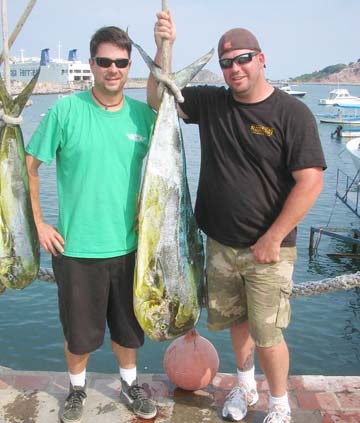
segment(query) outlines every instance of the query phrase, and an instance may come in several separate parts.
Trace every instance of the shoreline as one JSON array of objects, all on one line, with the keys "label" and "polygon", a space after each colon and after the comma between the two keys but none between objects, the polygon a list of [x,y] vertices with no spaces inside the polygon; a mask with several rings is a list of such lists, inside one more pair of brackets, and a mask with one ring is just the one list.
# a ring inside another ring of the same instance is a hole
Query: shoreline
[{"label": "shoreline", "polygon": [[[37,83],[32,95],[64,94],[70,94],[79,91],[83,91],[88,89],[92,86],[89,84],[60,84],[47,82],[45,83]],[[359,86],[360,82],[324,82],[310,81],[304,82],[295,80],[287,82],[290,85],[324,85],[332,87],[343,86]],[[132,79],[130,78],[125,85],[124,89],[146,89],[147,83],[147,79],[137,78]],[[11,95],[17,95],[21,92],[25,85],[23,83],[13,82],[11,86]],[[203,85],[224,84],[225,82],[221,80],[201,80],[192,82],[197,85]],[[269,83],[274,86],[281,84],[281,81],[272,80],[268,80]]]}]

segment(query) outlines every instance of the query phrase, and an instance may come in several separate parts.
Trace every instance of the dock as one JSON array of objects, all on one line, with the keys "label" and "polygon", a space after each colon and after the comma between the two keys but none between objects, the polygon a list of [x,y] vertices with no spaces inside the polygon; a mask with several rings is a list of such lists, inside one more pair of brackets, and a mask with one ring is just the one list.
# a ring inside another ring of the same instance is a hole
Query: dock
[{"label": "dock", "polygon": [[[221,409],[225,396],[236,383],[235,374],[218,373],[210,384],[204,389],[192,392],[179,389],[170,382],[165,374],[139,374],[139,382],[157,403],[158,413],[155,418],[148,420],[135,417],[125,404],[118,401],[121,386],[118,374],[87,373],[88,388],[83,423],[146,423],[195,423],[206,422],[213,423],[222,422]],[[69,379],[66,372],[18,371],[0,367],[0,423],[60,423],[59,414],[68,392]],[[293,376],[288,379],[288,391],[292,412],[292,423],[322,423],[360,422],[360,376]],[[268,386],[262,375],[257,375],[259,401],[254,407],[250,407],[244,423],[261,423],[267,412]]]}]

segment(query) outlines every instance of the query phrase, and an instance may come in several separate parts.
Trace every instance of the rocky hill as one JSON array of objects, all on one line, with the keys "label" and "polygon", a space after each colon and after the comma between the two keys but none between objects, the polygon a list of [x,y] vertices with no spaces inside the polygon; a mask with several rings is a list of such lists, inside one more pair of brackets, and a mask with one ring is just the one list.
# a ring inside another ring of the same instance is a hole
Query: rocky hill
[{"label": "rocky hill", "polygon": [[337,83],[360,84],[360,58],[358,61],[347,65],[343,64],[332,65],[325,68],[319,71],[316,71],[310,74],[304,74],[291,79],[291,82],[304,83]]},{"label": "rocky hill", "polygon": [[208,70],[201,70],[194,78],[192,81],[194,83],[202,83],[206,84],[219,83],[223,83],[224,81],[223,77],[216,74]]}]

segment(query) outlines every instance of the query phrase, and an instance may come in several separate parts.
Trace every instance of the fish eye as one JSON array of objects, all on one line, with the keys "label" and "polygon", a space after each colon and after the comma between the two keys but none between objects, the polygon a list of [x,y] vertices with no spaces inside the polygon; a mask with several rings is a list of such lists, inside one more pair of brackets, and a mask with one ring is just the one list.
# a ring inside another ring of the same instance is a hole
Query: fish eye
[{"label": "fish eye", "polygon": [[11,281],[13,280],[14,276],[12,274],[8,274],[8,280]]},{"label": "fish eye", "polygon": [[168,325],[163,323],[162,325],[161,323],[160,329],[162,330],[166,330],[168,326]]}]

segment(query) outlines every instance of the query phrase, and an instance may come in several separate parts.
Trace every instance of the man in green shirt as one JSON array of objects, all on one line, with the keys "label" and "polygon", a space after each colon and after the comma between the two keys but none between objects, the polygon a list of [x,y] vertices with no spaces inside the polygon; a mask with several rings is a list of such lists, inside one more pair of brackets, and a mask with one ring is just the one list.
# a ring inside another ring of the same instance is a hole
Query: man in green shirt
[{"label": "man in green shirt", "polygon": [[[70,378],[70,389],[61,417],[64,423],[80,422],[86,397],[86,366],[90,353],[102,345],[107,321],[111,337],[112,347],[119,365],[122,388],[121,395],[132,407],[135,414],[143,418],[153,418],[156,414],[156,404],[145,395],[144,389],[137,384],[136,361],[136,349],[144,344],[144,335],[133,313],[133,273],[137,245],[136,220],[136,200],[140,189],[142,162],[148,150],[155,114],[147,105],[124,95],[124,88],[131,64],[131,42],[126,33],[118,27],[101,27],[92,37],[90,44],[91,57],[89,61],[95,82],[92,90],[65,97],[60,100],[49,110],[32,137],[26,149],[30,189],[33,212],[40,242],[46,252],[52,254],[53,267],[58,287],[60,317],[65,337],[65,355]],[[56,156],[59,211],[57,229],[44,222],[40,206],[38,169],[41,163],[49,164]]]}]

